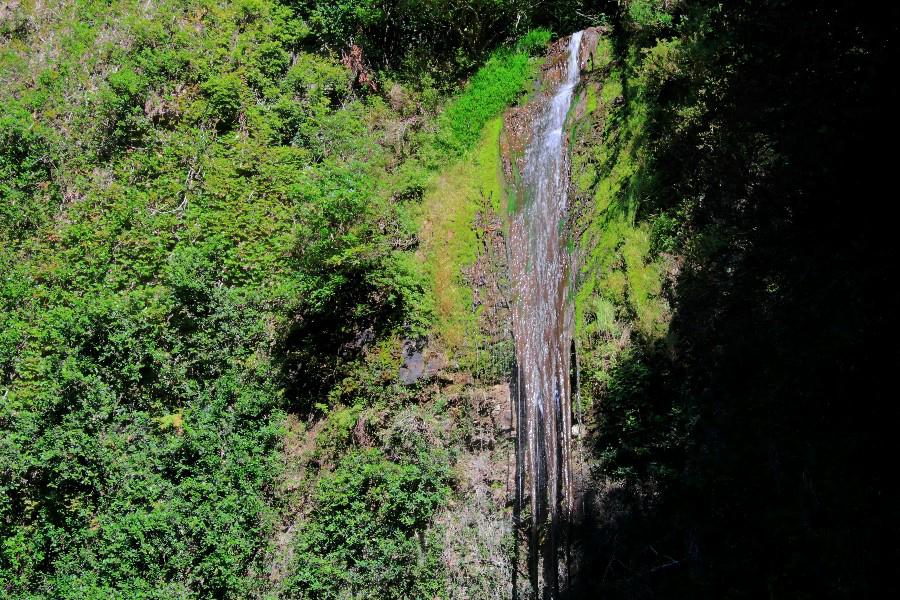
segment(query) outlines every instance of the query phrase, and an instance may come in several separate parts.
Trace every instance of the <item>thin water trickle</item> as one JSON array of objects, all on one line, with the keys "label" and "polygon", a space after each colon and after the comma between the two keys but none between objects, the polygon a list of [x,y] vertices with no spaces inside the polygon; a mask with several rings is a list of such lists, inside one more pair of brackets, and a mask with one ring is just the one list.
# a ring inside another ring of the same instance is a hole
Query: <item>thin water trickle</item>
[{"label": "thin water trickle", "polygon": [[562,238],[560,223],[565,223],[569,166],[564,125],[580,75],[579,54],[582,32],[571,35],[567,48],[566,69],[558,89],[534,121],[531,141],[526,148],[522,181],[526,200],[522,211],[513,217],[510,228],[511,272],[514,295],[513,316],[518,368],[518,397],[519,459],[522,467],[519,472],[520,500],[526,498],[531,517],[530,576],[536,597],[553,598],[559,594],[559,522],[569,514],[573,497],[570,460],[572,422],[569,373],[572,315],[569,292],[570,258]]}]

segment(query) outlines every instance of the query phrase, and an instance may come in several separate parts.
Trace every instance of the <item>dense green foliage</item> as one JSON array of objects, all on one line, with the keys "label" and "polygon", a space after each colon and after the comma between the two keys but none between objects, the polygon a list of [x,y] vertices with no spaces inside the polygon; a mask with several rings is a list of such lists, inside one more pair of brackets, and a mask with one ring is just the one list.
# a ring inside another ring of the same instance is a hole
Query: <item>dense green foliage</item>
[{"label": "dense green foliage", "polygon": [[338,2],[310,2],[307,10],[308,22],[322,44],[332,47],[340,47],[350,41],[361,46],[377,69],[393,67],[405,76],[420,80],[423,75],[432,76],[444,86],[453,82],[456,77],[469,73],[473,66],[485,59],[503,40],[525,35],[534,25],[548,22],[546,10],[552,7],[559,14],[565,14],[565,9],[580,3],[561,1],[532,6],[513,0],[465,0],[458,2],[443,0],[342,0]]},{"label": "dense green foliage", "polygon": [[314,496],[313,515],[309,524],[300,534],[297,543],[296,568],[287,585],[290,595],[301,597],[394,598],[433,597],[441,592],[440,547],[431,539],[425,539],[421,534],[435,510],[449,498],[447,465],[426,456],[426,447],[418,457],[418,462],[390,462],[376,450],[350,453],[334,472],[321,479]]},{"label": "dense green foliage", "polygon": [[[473,299],[460,272],[475,262],[481,240],[472,223],[476,212],[499,206],[499,114],[526,95],[550,34],[602,23],[605,32],[581,89],[584,118],[572,122],[574,226],[581,260],[576,316],[583,409],[589,410],[591,460],[603,513],[587,513],[574,531],[578,566],[572,594],[618,598],[872,597],[891,565],[878,546],[899,524],[882,459],[896,454],[890,430],[897,416],[883,382],[892,369],[896,296],[886,268],[896,260],[892,215],[880,185],[894,167],[875,141],[894,140],[897,91],[891,80],[898,16],[842,2],[812,6],[783,1],[633,0],[617,2],[478,0],[68,0],[60,3],[17,0],[0,7],[0,596],[15,598],[447,597],[439,512],[453,505],[459,482],[455,451],[476,438],[478,412],[449,407],[437,387],[399,384],[404,341],[443,343],[453,368],[500,382],[509,356],[480,373],[459,349],[480,342]],[[465,514],[463,531],[476,531],[484,515]],[[447,426],[451,414],[471,424]]]},{"label": "dense green foliage", "polygon": [[[267,593],[306,597],[371,594],[393,597],[433,596],[443,585],[429,519],[450,498],[450,458],[423,441],[414,453],[401,451],[409,440],[387,440],[381,450],[351,450],[345,431],[367,406],[388,414],[416,401],[415,391],[397,386],[398,337],[425,335],[434,318],[427,270],[415,255],[418,202],[434,169],[472,149],[484,125],[522,94],[549,35],[544,29],[503,47],[533,21],[523,17],[520,29],[495,28],[514,4],[486,2],[475,49],[429,24],[430,42],[409,53],[393,43],[408,43],[436,16],[471,42],[461,7],[440,3],[401,3],[399,14],[376,2],[292,3],[269,0],[211,1],[76,0],[53,6],[25,1],[3,9],[0,54],[0,407],[0,595],[11,597],[241,598]],[[283,584],[269,577],[276,529],[302,498],[283,494],[285,413],[340,417],[342,433],[323,437],[320,452],[331,452],[337,465],[311,467],[312,510],[298,523],[293,562]],[[353,43],[365,45],[363,69],[379,68],[374,90],[340,60]],[[403,85],[419,67],[435,75],[450,64],[456,77],[485,62],[461,95],[456,80],[422,77]]]},{"label": "dense green foliage", "polygon": [[550,40],[550,32],[546,30],[533,30],[519,41],[513,49],[495,52],[468,82],[467,93],[449,105],[442,116],[443,124],[441,143],[451,152],[459,153],[475,145],[479,138],[486,123],[499,114],[516,100],[534,76],[533,63],[529,56],[537,49],[543,49]]}]

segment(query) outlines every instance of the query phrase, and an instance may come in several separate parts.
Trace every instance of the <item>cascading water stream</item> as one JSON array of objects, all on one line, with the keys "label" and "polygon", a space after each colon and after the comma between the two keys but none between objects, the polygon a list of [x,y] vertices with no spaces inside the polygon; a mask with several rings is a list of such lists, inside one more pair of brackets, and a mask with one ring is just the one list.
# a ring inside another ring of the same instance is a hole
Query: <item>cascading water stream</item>
[{"label": "cascading water stream", "polygon": [[572,421],[570,395],[570,355],[572,312],[568,296],[570,269],[570,258],[561,236],[566,214],[569,167],[564,124],[580,74],[579,56],[582,32],[572,34],[567,47],[567,59],[559,88],[534,121],[530,142],[525,150],[522,184],[525,200],[523,209],[512,218],[510,229],[511,267],[513,290],[513,322],[518,368],[517,404],[518,424],[518,483],[521,513],[530,510],[531,528],[529,555],[530,580],[536,597],[553,598],[558,595],[560,523],[570,512],[573,495],[570,460]]}]

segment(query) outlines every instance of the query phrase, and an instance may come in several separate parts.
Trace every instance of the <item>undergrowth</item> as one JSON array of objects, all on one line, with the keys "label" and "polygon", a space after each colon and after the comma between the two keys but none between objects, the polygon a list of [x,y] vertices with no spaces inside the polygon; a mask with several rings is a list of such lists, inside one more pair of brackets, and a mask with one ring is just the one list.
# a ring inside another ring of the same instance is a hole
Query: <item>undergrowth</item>
[{"label": "undergrowth", "polygon": [[[0,588],[4,596],[38,598],[241,598],[283,592],[302,597],[345,594],[435,595],[441,577],[428,531],[430,515],[449,498],[449,459],[427,445],[404,455],[398,438],[378,450],[353,450],[347,440],[363,409],[393,414],[417,403],[416,389],[396,384],[401,340],[431,334],[442,301],[433,299],[436,268],[416,255],[422,199],[437,173],[475,148],[487,124],[521,92],[535,64],[531,55],[549,39],[547,31],[534,32],[518,45],[496,51],[457,96],[449,97],[425,77],[416,86],[398,81],[373,91],[322,45],[321,26],[295,5],[272,0],[208,1],[79,0],[51,5],[25,1],[12,5],[0,31],[0,414]],[[332,453],[313,494],[314,511],[298,524],[297,556],[283,588],[268,576],[272,540],[297,497],[281,494],[286,413],[335,420],[320,456]],[[454,272],[471,257],[470,239],[459,235],[446,276],[457,287]],[[471,235],[466,205],[453,227]]]}]

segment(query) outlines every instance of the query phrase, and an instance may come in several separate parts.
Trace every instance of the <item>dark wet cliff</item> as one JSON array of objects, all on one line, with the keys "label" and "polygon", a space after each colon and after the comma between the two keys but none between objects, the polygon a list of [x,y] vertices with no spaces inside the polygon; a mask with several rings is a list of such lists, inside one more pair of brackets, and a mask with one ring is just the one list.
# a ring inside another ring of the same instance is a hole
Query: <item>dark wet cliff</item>
[{"label": "dark wet cliff", "polygon": [[887,275],[898,254],[891,231],[896,213],[889,192],[892,159],[876,147],[897,133],[890,107],[897,99],[897,85],[883,75],[897,44],[896,17],[860,11],[850,3],[814,7],[793,3],[741,3],[717,8],[711,3],[685,2],[673,10],[672,21],[624,15],[601,44],[574,110],[570,226],[576,241],[579,268],[575,330],[582,408],[588,422],[584,450],[593,479],[586,489],[572,542],[581,561],[571,590],[573,597],[642,598],[828,598],[875,597],[897,584],[890,575],[898,513],[887,477],[898,448],[891,430],[898,412],[891,394],[897,297]]}]

